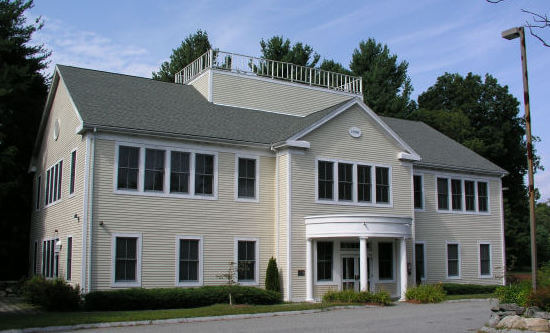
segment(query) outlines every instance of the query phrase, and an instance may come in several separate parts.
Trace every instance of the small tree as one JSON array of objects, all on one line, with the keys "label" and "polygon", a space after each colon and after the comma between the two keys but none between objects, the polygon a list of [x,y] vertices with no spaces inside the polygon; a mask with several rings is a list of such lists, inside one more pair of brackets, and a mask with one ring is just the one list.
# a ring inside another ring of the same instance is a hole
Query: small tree
[{"label": "small tree", "polygon": [[275,292],[280,292],[280,284],[279,273],[276,261],[277,260],[272,257],[271,257],[268,263],[266,274],[265,285],[266,290],[277,291]]},{"label": "small tree", "polygon": [[235,279],[236,272],[235,267],[235,262],[230,261],[225,272],[216,275],[217,278],[220,279],[226,280],[226,284],[229,288],[229,304],[232,305],[232,287],[238,284],[238,283]]}]

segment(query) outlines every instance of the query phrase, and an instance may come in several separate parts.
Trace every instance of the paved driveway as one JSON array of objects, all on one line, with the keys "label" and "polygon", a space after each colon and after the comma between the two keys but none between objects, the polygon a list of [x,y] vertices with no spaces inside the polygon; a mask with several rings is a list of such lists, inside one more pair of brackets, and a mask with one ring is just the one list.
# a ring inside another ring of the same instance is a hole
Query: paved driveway
[{"label": "paved driveway", "polygon": [[438,304],[417,305],[405,303],[400,303],[395,306],[336,310],[309,314],[281,316],[262,318],[214,321],[198,323],[191,323],[112,328],[78,331],[87,333],[94,332],[102,333],[111,332],[145,332],[150,333],[187,332],[301,332],[428,332],[475,332],[487,322],[490,316],[490,307],[488,301],[472,300],[473,301],[450,302]]}]

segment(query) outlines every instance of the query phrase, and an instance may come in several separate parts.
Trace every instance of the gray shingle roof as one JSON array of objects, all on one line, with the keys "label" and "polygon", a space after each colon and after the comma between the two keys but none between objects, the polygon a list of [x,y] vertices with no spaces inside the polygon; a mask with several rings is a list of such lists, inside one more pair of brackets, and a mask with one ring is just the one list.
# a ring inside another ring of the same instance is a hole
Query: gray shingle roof
[{"label": "gray shingle roof", "polygon": [[[59,65],[57,67],[83,120],[85,127],[109,128],[115,130],[134,130],[163,135],[194,137],[201,139],[217,139],[240,143],[270,144],[282,141],[313,124],[348,102],[346,101],[302,117],[217,105],[209,102],[191,86],[162,82],[145,78]],[[382,117],[383,121],[387,124],[423,158],[419,165],[469,169],[482,172],[502,173],[504,170],[437,131],[423,123],[392,118]]]}]

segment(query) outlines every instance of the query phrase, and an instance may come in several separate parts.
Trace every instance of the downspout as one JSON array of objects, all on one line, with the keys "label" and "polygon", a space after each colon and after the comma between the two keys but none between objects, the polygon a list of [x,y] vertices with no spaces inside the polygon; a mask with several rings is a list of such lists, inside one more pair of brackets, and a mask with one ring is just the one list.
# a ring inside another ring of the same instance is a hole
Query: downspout
[{"label": "downspout", "polygon": [[91,272],[92,256],[93,234],[93,208],[94,186],[95,162],[95,136],[97,132],[97,128],[94,128],[90,138],[90,153],[91,151],[90,158],[90,165],[89,186],[90,194],[88,200],[89,207],[88,212],[88,220],[87,218],[89,233],[89,249],[87,259],[87,277],[86,281],[87,285],[86,289],[89,293],[91,286]]}]

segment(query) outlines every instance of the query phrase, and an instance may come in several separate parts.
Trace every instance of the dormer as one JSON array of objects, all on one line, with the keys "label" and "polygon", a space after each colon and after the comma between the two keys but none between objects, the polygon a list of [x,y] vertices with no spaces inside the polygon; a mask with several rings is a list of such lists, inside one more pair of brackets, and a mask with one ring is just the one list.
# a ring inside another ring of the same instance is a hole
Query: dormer
[{"label": "dormer", "polygon": [[307,115],[355,97],[362,99],[362,81],[360,77],[352,76],[294,64],[210,49],[175,75],[175,83],[194,86],[209,102],[216,104],[279,113],[301,116]]}]

